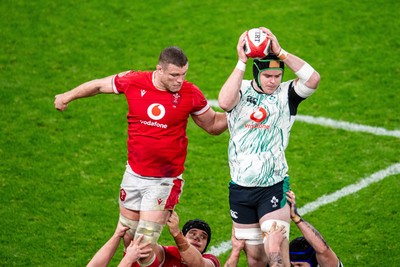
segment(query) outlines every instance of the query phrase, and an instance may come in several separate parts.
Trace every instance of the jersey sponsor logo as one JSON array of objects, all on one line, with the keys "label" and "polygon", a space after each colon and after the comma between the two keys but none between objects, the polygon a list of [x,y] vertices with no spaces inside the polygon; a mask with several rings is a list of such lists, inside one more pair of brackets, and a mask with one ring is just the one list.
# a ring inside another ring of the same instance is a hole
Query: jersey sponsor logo
[{"label": "jersey sponsor logo", "polygon": [[121,201],[125,201],[126,197],[126,193],[124,189],[120,189],[120,199]]},{"label": "jersey sponsor logo", "polygon": [[154,120],[158,120],[162,119],[165,115],[165,108],[163,105],[156,103],[154,103],[149,106],[147,110],[147,113],[150,118]]},{"label": "jersey sponsor logo", "polygon": [[146,93],[147,91],[145,90],[141,90],[141,97],[143,97]]},{"label": "jersey sponsor logo", "polygon": [[148,120],[150,121],[146,121],[140,120],[140,123],[148,126],[156,127],[166,129],[169,127],[165,124],[162,124],[154,121]]},{"label": "jersey sponsor logo", "polygon": [[257,110],[250,115],[250,119],[257,123],[259,123],[264,120],[267,116],[267,112],[264,108],[260,107]]},{"label": "jersey sponsor logo", "polygon": [[237,219],[238,217],[238,212],[231,210],[230,209],[230,214],[232,218]]},{"label": "jersey sponsor logo", "polygon": [[162,199],[160,198],[159,199],[158,197],[157,202],[159,206],[162,202]]},{"label": "jersey sponsor logo", "polygon": [[263,129],[267,130],[271,128],[270,127],[269,125],[259,124],[245,124],[244,127],[250,129]]}]

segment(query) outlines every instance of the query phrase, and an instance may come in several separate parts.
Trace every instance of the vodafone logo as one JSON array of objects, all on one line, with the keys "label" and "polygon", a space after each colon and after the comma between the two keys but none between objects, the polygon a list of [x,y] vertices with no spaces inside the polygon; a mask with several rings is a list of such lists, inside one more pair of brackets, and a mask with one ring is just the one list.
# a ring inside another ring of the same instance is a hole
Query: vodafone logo
[{"label": "vodafone logo", "polygon": [[156,103],[154,103],[149,106],[147,110],[147,113],[150,118],[154,120],[159,120],[163,118],[165,114],[165,108],[163,105]]},{"label": "vodafone logo", "polygon": [[262,121],[267,117],[267,113],[265,109],[261,107],[259,107],[256,111],[251,114],[250,119],[257,123],[261,122]]}]

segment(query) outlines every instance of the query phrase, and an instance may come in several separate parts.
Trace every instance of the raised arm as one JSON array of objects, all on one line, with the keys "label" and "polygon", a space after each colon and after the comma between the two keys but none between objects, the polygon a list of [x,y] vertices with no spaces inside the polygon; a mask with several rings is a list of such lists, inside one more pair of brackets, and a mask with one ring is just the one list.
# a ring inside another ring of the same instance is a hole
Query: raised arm
[{"label": "raised arm", "polygon": [[179,227],[179,218],[175,210],[171,215],[167,222],[169,229],[170,233],[174,239],[179,250],[182,260],[190,267],[213,267],[214,265],[210,260],[203,258],[202,254],[192,245],[189,242],[183,235]]},{"label": "raised arm", "polygon": [[295,196],[294,192],[290,191],[287,194],[287,200],[289,201],[291,208],[291,216],[292,220],[300,230],[304,237],[307,241],[314,249],[316,253],[316,258],[318,262],[320,267],[337,267],[339,262],[337,255],[335,253],[329,246],[317,229],[313,227],[310,223],[306,221],[298,214],[295,200]]},{"label": "raised arm", "polygon": [[273,222],[273,224],[272,224],[269,232],[265,238],[264,243],[265,243],[268,261],[268,266],[271,267],[282,267],[284,266],[283,259],[283,253],[281,250],[282,241],[286,239],[286,234],[285,236],[286,231],[284,226],[277,226],[277,222]]},{"label": "raised arm", "polygon": [[[141,243],[141,242],[143,238],[143,234],[136,239],[137,240],[132,240],[130,244],[126,249],[126,253],[122,260],[120,262],[118,266],[119,267],[130,267],[141,258],[143,258],[148,257],[152,249],[149,241],[145,243]],[[155,265],[150,265],[153,266]]]},{"label": "raised arm", "polygon": [[70,102],[77,99],[82,98],[93,96],[102,93],[113,93],[112,84],[112,80],[114,75],[107,77],[86,82],[82,84],[71,90],[61,94],[56,95],[54,103],[56,109],[60,111],[66,110]]},{"label": "raised arm", "polygon": [[240,36],[238,42],[237,46],[238,58],[238,62],[236,66],[222,87],[219,93],[218,101],[219,105],[223,110],[228,111],[232,110],[236,105],[239,101],[240,95],[239,93],[241,84],[244,76],[246,65],[248,58],[246,55],[244,50],[246,31]]},{"label": "raised arm", "polygon": [[268,38],[271,39],[271,52],[278,56],[298,77],[296,81],[298,84],[299,80],[306,88],[305,90],[303,87],[302,91],[306,91],[305,94],[310,93],[311,95],[312,91],[308,92],[308,90],[315,90],[318,86],[320,80],[320,76],[318,72],[304,60],[292,54],[285,51],[280,45],[276,37],[269,29],[262,27],[259,28],[266,33]]},{"label": "raised arm", "polygon": [[119,245],[121,239],[129,228],[124,226],[123,226],[119,221],[116,229],[112,237],[101,247],[88,264],[87,267],[102,267],[102,266],[106,267],[111,260],[115,253]]},{"label": "raised arm", "polygon": [[235,237],[235,233],[233,225],[232,228],[232,232],[231,237],[232,249],[229,257],[226,262],[225,261],[224,267],[237,267],[239,260],[241,252],[244,248],[245,244],[245,240],[244,239],[240,240]]}]

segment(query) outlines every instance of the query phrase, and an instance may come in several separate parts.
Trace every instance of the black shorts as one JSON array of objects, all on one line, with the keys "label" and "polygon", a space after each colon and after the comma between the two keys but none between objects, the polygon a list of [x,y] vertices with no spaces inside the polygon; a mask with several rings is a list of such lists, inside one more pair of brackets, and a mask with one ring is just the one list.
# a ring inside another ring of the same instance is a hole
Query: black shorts
[{"label": "black shorts", "polygon": [[233,221],[242,224],[249,224],[258,223],[260,218],[266,214],[284,207],[286,203],[286,192],[290,190],[289,176],[284,179],[284,180],[270,187],[245,187],[232,183],[229,184],[229,192],[230,214]]}]

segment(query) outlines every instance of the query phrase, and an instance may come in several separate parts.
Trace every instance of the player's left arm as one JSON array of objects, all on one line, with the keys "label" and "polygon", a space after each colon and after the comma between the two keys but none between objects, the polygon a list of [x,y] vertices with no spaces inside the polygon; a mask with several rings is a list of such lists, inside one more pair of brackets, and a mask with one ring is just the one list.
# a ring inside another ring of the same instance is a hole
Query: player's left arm
[{"label": "player's left arm", "polygon": [[192,115],[192,118],[196,124],[210,134],[214,135],[218,135],[225,131],[227,128],[227,121],[226,114],[221,112],[217,112],[215,111],[211,108],[210,107],[207,111],[202,114],[198,115]]},{"label": "player's left arm", "polygon": [[99,250],[87,265],[87,267],[103,266],[107,266],[111,260],[115,253],[120,243],[121,239],[125,233],[129,228],[130,227],[123,226],[119,221],[116,229],[113,235]]},{"label": "player's left arm", "polygon": [[321,267],[334,267],[338,266],[339,259],[335,253],[331,248],[323,237],[315,227],[301,217],[297,211],[295,196],[294,191],[289,191],[285,194],[287,195],[287,199],[290,205],[291,209],[290,211],[292,220],[296,225],[301,232],[304,237],[307,241],[314,249],[316,253],[316,257],[318,262]]},{"label": "player's left arm", "polygon": [[214,267],[214,266],[211,260],[203,258],[203,255],[192,245],[189,242],[183,235],[179,227],[179,217],[177,213],[173,211],[167,222],[168,227],[171,235],[174,239],[177,246],[182,259],[189,267],[193,266],[198,267]]},{"label": "player's left arm", "polygon": [[[261,28],[267,35],[267,36],[271,41],[271,49],[274,54],[279,58],[295,73],[298,78],[296,80],[296,86],[299,82],[307,88],[301,91],[315,90],[317,88],[320,81],[320,75],[312,66],[302,59],[292,54],[285,51],[280,45],[275,35],[267,28],[261,27]],[[303,93],[311,95],[313,91]],[[302,96],[300,91],[300,96]]]}]

